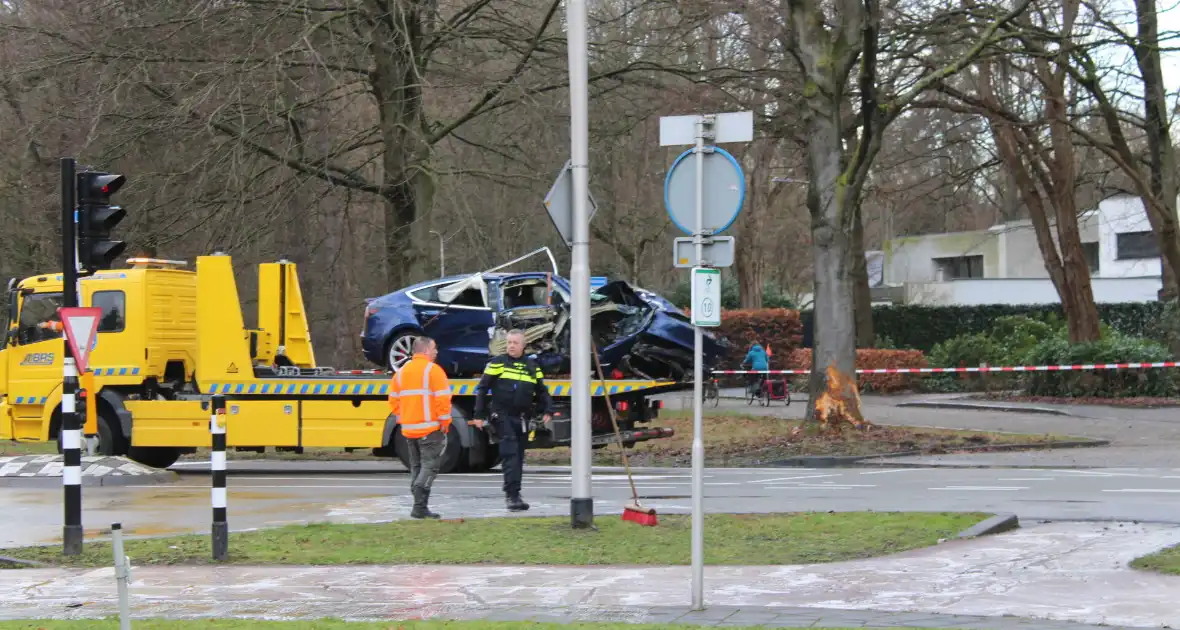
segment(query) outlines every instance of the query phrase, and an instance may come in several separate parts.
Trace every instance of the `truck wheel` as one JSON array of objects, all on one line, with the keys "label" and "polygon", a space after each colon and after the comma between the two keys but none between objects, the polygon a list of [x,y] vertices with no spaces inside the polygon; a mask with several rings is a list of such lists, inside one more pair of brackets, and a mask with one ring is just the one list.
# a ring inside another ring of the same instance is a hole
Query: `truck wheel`
[{"label": "truck wheel", "polygon": [[499,444],[492,444],[488,441],[487,434],[482,431],[474,431],[476,443],[473,448],[467,450],[464,459],[467,465],[463,467],[463,472],[480,473],[487,472],[499,462]]},{"label": "truck wheel", "polygon": [[106,456],[112,456],[125,455],[130,447],[118,426],[117,420],[110,418],[105,414],[100,413],[97,423],[98,435],[98,442],[97,453]]},{"label": "truck wheel", "polygon": [[181,454],[178,448],[164,447],[137,447],[131,446],[128,451],[128,457],[136,462],[153,468],[166,469],[177,461]]},{"label": "truck wheel", "polygon": [[[103,456],[117,456],[126,454],[129,447],[128,441],[123,435],[117,420],[100,411],[97,422],[98,436],[98,442],[96,453]],[[64,451],[63,447],[61,429],[57,428],[56,434],[57,451],[59,455]],[[83,456],[86,452],[85,436],[83,436],[82,448]],[[55,414],[55,418],[60,416]]]},{"label": "truck wheel", "polygon": [[460,465],[466,456],[466,449],[464,449],[458,435],[448,435],[445,449],[442,456],[442,463],[440,467],[440,474],[448,474],[462,472]]},{"label": "truck wheel", "polygon": [[[447,445],[443,454],[439,474],[447,474],[458,472],[460,462],[465,450],[462,446],[457,436],[448,436]],[[410,464],[408,446],[399,429],[393,436],[394,448],[397,457],[406,469],[410,470]]]}]

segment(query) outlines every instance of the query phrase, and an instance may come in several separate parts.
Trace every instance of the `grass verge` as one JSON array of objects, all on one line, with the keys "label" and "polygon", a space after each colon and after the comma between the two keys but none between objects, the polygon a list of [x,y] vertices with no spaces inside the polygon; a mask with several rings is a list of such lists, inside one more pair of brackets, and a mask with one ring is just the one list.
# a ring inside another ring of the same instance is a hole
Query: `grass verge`
[{"label": "grass verge", "polygon": [[[434,564],[589,565],[686,565],[690,563],[690,521],[688,515],[659,516],[659,527],[642,527],[610,517],[596,520],[598,531],[572,530],[566,517],[493,518],[436,522],[404,521],[376,524],[305,524],[230,535],[230,563],[264,565]],[[848,513],[706,515],[705,562],[712,565],[772,565],[831,562],[873,557],[933,545],[990,516],[978,513]],[[212,553],[208,535],[126,540],[126,553],[141,565],[208,564]],[[111,562],[110,543],[90,542],[80,556],[62,557],[59,546],[5,549],[3,556],[61,566],[107,567]],[[527,545],[503,545],[504,540],[529,541]]]},{"label": "grass verge", "polygon": [[1180,575],[1180,544],[1164,549],[1158,552],[1137,558],[1129,564],[1132,568],[1170,575]]},{"label": "grass verge", "polygon": [[[986,450],[990,447],[1019,445],[1035,447],[1065,440],[1082,441],[1086,439],[1046,434],[1023,434],[885,426],[876,426],[865,432],[848,432],[835,436],[791,436],[791,430],[800,425],[800,421],[731,412],[706,410],[703,421],[706,465],[732,467],[757,466],[799,456],[862,456],[914,451],[924,454],[946,454],[965,449]],[[690,411],[665,411],[652,425],[673,428],[676,434],[670,438],[637,444],[628,454],[632,466],[687,466],[691,464],[692,420]],[[528,452],[527,463],[537,465],[566,465],[570,457],[568,448]],[[594,465],[622,465],[618,450],[614,446],[594,450]]]},{"label": "grass verge", "polygon": [[[475,621],[448,621],[438,620],[366,622],[351,622],[328,619],[305,621],[268,621],[240,619],[194,620],[136,619],[134,623],[135,630],[506,630],[699,630],[702,626],[694,624],[642,624],[591,622],[559,623]],[[100,620],[38,620],[0,621],[0,630],[114,630],[119,627],[117,619]]]}]

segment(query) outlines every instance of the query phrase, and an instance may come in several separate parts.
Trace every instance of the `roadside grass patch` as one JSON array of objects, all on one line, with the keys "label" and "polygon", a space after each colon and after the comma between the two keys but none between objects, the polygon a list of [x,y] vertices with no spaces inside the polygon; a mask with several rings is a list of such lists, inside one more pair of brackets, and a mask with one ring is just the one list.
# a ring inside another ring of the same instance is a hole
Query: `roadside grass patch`
[{"label": "roadside grass patch", "polygon": [[[690,564],[690,518],[686,515],[660,515],[658,527],[642,527],[606,515],[595,520],[599,531],[571,530],[567,517],[483,518],[440,522],[403,521],[375,524],[309,524],[230,534],[230,563],[256,565],[448,564],[665,566]],[[841,513],[752,514],[706,514],[705,563],[713,565],[778,565],[834,562],[874,557],[933,545],[991,516],[983,513],[946,513],[849,512]],[[210,536],[187,536],[125,540],[126,552],[136,565],[211,564]],[[112,552],[108,542],[86,542],[82,555],[64,557],[59,546],[4,549],[5,556],[59,566],[110,567]]]},{"label": "roadside grass patch", "polygon": [[[1026,434],[877,425],[865,432],[847,431],[835,436],[792,435],[792,430],[801,425],[801,420],[787,419],[722,410],[706,410],[703,419],[706,465],[729,467],[757,466],[799,456],[868,456],[914,451],[924,455],[953,453],[963,449],[986,450],[990,447],[1019,445],[1031,447],[1045,446],[1062,441],[1091,441],[1086,439],[1047,434]],[[671,438],[638,443],[628,454],[631,466],[687,466],[691,464],[692,416],[690,411],[668,410],[649,426],[670,427],[676,432]],[[569,448],[528,451],[526,463],[536,465],[562,465],[570,463]],[[622,465],[618,447],[613,445],[593,451],[595,465]]]},{"label": "roadside grass patch", "polygon": [[[700,630],[700,624],[642,624],[595,622],[549,623],[520,621],[466,621],[432,620],[366,622],[351,622],[332,619],[289,621],[269,621],[246,619],[206,619],[196,620],[140,619],[136,618],[133,627],[137,630]],[[116,618],[100,620],[36,620],[0,621],[0,630],[116,630],[119,626]],[[832,628],[814,630],[838,630]],[[763,626],[748,626],[755,629]]]},{"label": "roadside grass patch", "polygon": [[56,441],[46,442],[42,443],[38,442],[16,442],[15,441],[0,441],[0,456],[42,455],[58,453]]},{"label": "roadside grass patch", "polygon": [[1137,558],[1130,563],[1131,568],[1164,574],[1173,575],[1180,575],[1180,545],[1176,545],[1151,554]]}]

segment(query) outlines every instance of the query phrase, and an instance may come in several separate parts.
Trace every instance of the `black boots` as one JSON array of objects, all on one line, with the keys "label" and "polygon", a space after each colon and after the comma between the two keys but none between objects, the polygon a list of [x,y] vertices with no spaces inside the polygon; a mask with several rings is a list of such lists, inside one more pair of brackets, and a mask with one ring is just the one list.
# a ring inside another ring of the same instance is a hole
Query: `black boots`
[{"label": "black boots", "polygon": [[519,493],[512,493],[507,496],[506,505],[508,510],[513,512],[526,511],[530,508],[529,504],[523,501]]},{"label": "black boots", "polygon": [[439,519],[440,515],[429,510],[427,506],[430,494],[430,490],[421,490],[414,488],[412,492],[414,499],[414,504],[409,517],[416,519]]}]

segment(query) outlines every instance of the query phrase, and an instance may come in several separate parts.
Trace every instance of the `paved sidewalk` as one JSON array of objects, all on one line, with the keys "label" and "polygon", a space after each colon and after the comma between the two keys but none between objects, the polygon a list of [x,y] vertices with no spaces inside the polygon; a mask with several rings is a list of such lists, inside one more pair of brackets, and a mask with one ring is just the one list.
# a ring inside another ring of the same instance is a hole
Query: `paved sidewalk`
[{"label": "paved sidewalk", "polygon": [[[1133,571],[1126,564],[1134,558],[1180,542],[1180,526],[1052,522],[982,539],[950,541],[938,546],[875,559],[841,563],[774,567],[706,567],[706,612],[690,614],[690,567],[355,566],[343,567],[254,567],[212,566],[136,568],[133,573],[132,604],[135,616],[180,618],[227,617],[387,619],[454,618],[618,619],[632,621],[700,621],[727,625],[832,626],[960,626],[1001,630],[1066,626],[1017,618],[1136,627],[1180,627],[1180,578]],[[0,618],[93,618],[116,614],[113,568],[86,570],[39,569],[0,571]]]},{"label": "paved sidewalk", "polygon": [[[566,607],[513,606],[486,606],[470,607],[439,605],[434,614],[403,614],[404,607],[396,603],[374,605],[368,611],[373,620],[397,621],[427,617],[459,621],[470,620],[544,622],[565,624],[577,622],[614,622],[660,624],[682,624],[706,627],[827,628],[952,628],[970,630],[1112,630],[1117,629],[1144,630],[1133,626],[1091,625],[1067,622],[1009,617],[994,617],[920,613],[864,611],[802,607],[756,607],[710,606],[703,611],[693,611],[688,607],[602,607],[581,605]],[[16,611],[0,610],[0,620],[24,618]],[[85,613],[58,616],[64,619],[82,619],[93,617]],[[257,618],[273,618],[260,610],[252,615]]]}]

